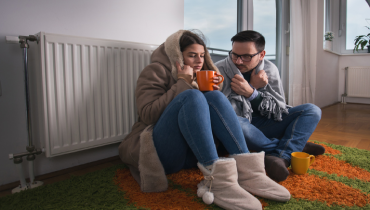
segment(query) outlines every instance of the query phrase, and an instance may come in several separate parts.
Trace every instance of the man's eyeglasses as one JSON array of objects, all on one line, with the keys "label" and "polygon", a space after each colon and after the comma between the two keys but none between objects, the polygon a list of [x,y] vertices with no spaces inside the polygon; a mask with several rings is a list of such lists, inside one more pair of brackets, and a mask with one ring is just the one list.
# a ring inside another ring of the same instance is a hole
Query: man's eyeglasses
[{"label": "man's eyeglasses", "polygon": [[231,58],[231,59],[236,61],[239,57],[240,57],[242,61],[248,62],[252,60],[252,58],[260,53],[261,52],[258,52],[252,55],[247,54],[241,55],[236,54],[231,51],[233,50],[229,51],[229,55]]}]

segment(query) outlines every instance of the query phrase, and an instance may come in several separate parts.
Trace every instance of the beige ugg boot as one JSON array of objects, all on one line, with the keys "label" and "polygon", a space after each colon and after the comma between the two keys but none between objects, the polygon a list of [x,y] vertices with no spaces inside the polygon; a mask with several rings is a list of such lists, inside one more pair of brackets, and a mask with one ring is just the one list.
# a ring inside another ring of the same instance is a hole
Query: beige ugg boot
[{"label": "beige ugg boot", "polygon": [[238,210],[262,210],[262,206],[259,200],[249,193],[242,188],[240,186],[237,181],[238,177],[238,174],[236,166],[236,161],[231,158],[224,158],[220,159],[213,163],[211,171],[199,163],[198,162],[198,166],[204,176],[205,180],[198,184],[198,196],[203,198],[203,200],[206,204],[210,204],[213,202],[217,205],[221,207],[229,210],[233,209]]},{"label": "beige ugg boot", "polygon": [[291,196],[289,191],[283,186],[277,183],[268,177],[265,172],[264,162],[265,152],[260,152],[258,153],[249,153],[234,155],[230,156],[230,158],[234,158],[236,161],[238,173],[238,179],[239,185],[247,191],[255,195],[265,198],[273,200],[282,202],[289,201]]}]

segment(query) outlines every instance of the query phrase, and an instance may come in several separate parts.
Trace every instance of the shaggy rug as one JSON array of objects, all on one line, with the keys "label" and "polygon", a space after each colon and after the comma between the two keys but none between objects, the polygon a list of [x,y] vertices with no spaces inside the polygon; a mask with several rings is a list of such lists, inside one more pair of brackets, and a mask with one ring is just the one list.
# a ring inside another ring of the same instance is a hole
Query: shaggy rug
[{"label": "shaggy rug", "polygon": [[[67,180],[14,194],[0,198],[0,209],[129,209],[222,209],[215,205],[205,205],[196,194],[196,186],[203,177],[198,169],[183,170],[175,174],[168,175],[169,188],[166,192],[156,193],[142,193],[125,165],[121,164],[116,166],[81,176],[77,176]],[[290,201],[282,203],[259,198],[264,210],[286,209],[370,209],[370,151],[324,143],[319,143],[327,149],[324,155],[318,156],[305,175],[297,175],[291,172],[287,180],[279,183],[288,189],[292,196]]]}]

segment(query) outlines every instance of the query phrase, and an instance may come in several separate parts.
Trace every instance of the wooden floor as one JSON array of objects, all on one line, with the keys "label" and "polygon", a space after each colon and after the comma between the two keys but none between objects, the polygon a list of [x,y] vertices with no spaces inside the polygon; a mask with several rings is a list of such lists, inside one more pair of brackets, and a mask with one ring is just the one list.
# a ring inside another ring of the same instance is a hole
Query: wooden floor
[{"label": "wooden floor", "polygon": [[309,139],[314,140],[350,147],[353,147],[361,149],[370,150],[370,105],[364,104],[343,104],[339,103],[322,109],[322,117],[316,129]]},{"label": "wooden floor", "polygon": [[[322,109],[322,117],[316,129],[310,139],[350,147],[357,147],[355,148],[370,150],[370,105],[360,104],[341,104],[339,103],[334,105],[326,107]],[[112,166],[121,162],[118,157],[113,157],[107,159],[98,161],[67,169],[36,177],[36,180],[42,181],[46,184],[54,183],[60,181],[70,178],[73,175],[80,175]],[[19,182],[15,182],[6,185],[0,186],[0,197],[11,194],[11,190],[19,185]]]}]

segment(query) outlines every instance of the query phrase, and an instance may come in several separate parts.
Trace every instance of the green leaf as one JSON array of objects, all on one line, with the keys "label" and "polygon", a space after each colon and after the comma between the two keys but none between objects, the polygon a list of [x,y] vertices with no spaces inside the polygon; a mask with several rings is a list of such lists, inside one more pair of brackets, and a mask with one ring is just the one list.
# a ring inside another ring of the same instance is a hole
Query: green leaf
[{"label": "green leaf", "polygon": [[[368,35],[360,35],[355,37],[354,42],[354,46],[355,44],[353,51],[353,52],[357,51],[358,52],[360,46],[362,51],[363,50],[365,46],[369,43],[370,46],[370,33],[366,34]],[[370,30],[370,27],[366,26],[365,27]]]},{"label": "green leaf", "polygon": [[363,50],[365,45],[367,44],[367,41],[362,41],[361,44],[361,50]]}]

